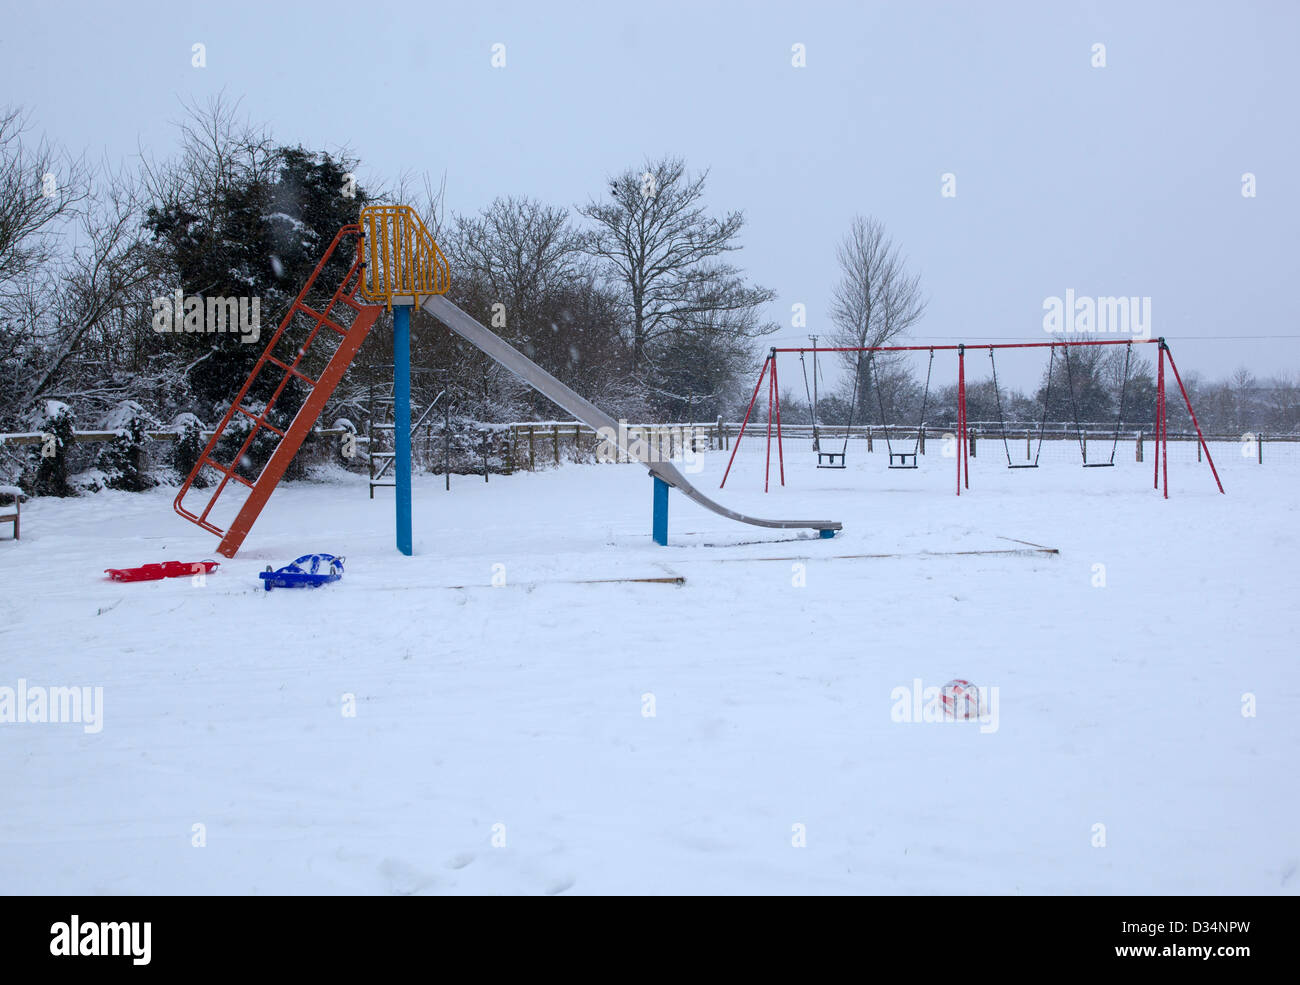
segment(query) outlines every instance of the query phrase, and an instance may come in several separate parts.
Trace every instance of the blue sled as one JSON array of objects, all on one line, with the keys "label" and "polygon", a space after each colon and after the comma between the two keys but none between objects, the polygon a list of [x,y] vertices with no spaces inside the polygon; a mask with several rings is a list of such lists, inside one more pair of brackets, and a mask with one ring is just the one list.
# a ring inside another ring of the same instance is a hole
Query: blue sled
[{"label": "blue sled", "polygon": [[[275,571],[269,565],[265,572],[259,573],[259,578],[264,580],[266,592],[276,588],[313,588],[340,580],[343,573],[344,558],[328,554],[309,554],[298,558],[290,564]],[[325,570],[321,571],[323,565]]]}]

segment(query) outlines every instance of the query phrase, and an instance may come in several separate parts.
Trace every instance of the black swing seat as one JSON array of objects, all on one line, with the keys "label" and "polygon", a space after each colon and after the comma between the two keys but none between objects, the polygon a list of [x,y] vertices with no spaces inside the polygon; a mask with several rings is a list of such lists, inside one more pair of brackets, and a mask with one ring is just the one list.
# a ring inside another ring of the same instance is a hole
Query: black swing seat
[{"label": "black swing seat", "polygon": [[1110,467],[1114,467],[1114,462],[1099,462],[1097,463],[1083,463],[1083,467],[1088,468]]},{"label": "black swing seat", "polygon": [[1023,469],[1038,468],[1038,463],[1026,463],[1024,464],[1009,464],[1007,468],[1014,469]]},{"label": "black swing seat", "polygon": [[[915,452],[903,452],[901,453],[890,453],[889,469],[918,469],[917,456]],[[898,464],[894,464],[897,460]]]},{"label": "black swing seat", "polygon": [[846,468],[845,461],[845,454],[842,452],[826,452],[818,451],[818,461],[817,468],[821,468],[842,469]]}]

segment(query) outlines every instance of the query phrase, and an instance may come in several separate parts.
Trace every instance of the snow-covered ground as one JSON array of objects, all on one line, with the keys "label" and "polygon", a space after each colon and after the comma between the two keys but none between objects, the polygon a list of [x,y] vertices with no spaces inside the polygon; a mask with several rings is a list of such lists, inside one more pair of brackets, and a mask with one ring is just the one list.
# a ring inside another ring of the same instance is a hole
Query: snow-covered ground
[{"label": "snow-covered ground", "polygon": [[[1228,495],[1221,496],[1189,447],[1172,449],[1170,500],[1155,495],[1148,465],[1082,470],[1058,447],[1037,471],[999,468],[1000,450],[981,444],[968,495],[953,497],[953,465],[934,446],[920,471],[891,471],[855,446],[847,471],[814,471],[806,448],[787,448],[787,487],[763,495],[761,447],[745,443],[721,501],[759,515],[841,519],[845,531],[833,540],[802,539],[727,522],[672,494],[669,548],[649,542],[651,483],[639,466],[584,465],[509,477],[416,480],[416,558],[394,551],[391,490],[370,501],[357,477],[282,486],[238,555],[199,586],[183,579],[136,585],[105,581],[103,568],[212,557],[216,540],[171,513],[170,490],[29,503],[20,544],[0,541],[0,686],[102,686],[102,730],[71,724],[0,723],[0,889],[8,893],[503,893],[736,892],[1037,893],[1295,893],[1300,886],[1296,579],[1298,457],[1279,450],[1261,468],[1228,444],[1216,449]],[[899,722],[900,693],[961,677],[997,690],[997,716],[985,722]],[[347,555],[345,579],[317,591],[262,591],[256,572],[314,550]],[[1019,549],[1017,540],[1059,548],[1060,554],[944,555],[940,552]],[[709,454],[698,484],[715,491],[726,456]],[[579,582],[676,575],[684,585]]]}]

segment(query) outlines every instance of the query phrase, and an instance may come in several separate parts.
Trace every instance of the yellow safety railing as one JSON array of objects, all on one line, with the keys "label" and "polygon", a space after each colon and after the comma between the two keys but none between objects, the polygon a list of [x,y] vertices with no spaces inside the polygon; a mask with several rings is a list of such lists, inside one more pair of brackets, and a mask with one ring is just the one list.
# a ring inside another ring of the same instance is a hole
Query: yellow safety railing
[{"label": "yellow safety railing", "polygon": [[415,211],[407,205],[366,206],[361,212],[360,223],[365,237],[363,249],[365,268],[360,287],[361,296],[372,302],[385,304],[390,310],[395,298],[419,306],[421,296],[446,294],[449,286],[449,270],[445,257]]}]

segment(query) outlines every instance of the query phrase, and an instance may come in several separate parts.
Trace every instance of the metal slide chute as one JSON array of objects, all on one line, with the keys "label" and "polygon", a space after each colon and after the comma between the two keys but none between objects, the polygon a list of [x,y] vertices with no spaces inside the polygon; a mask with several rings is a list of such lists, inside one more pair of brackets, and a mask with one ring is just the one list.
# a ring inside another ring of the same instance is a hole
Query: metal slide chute
[{"label": "metal slide chute", "polygon": [[[442,295],[430,295],[421,300],[421,307],[462,338],[477,348],[583,423],[605,435],[619,445],[620,450],[631,458],[618,422],[526,357]],[[667,462],[644,463],[651,474],[676,489],[701,506],[728,519],[760,527],[784,529],[810,529],[822,532],[843,529],[839,521],[773,520],[751,517],[723,506],[702,493],[673,465]]]}]

